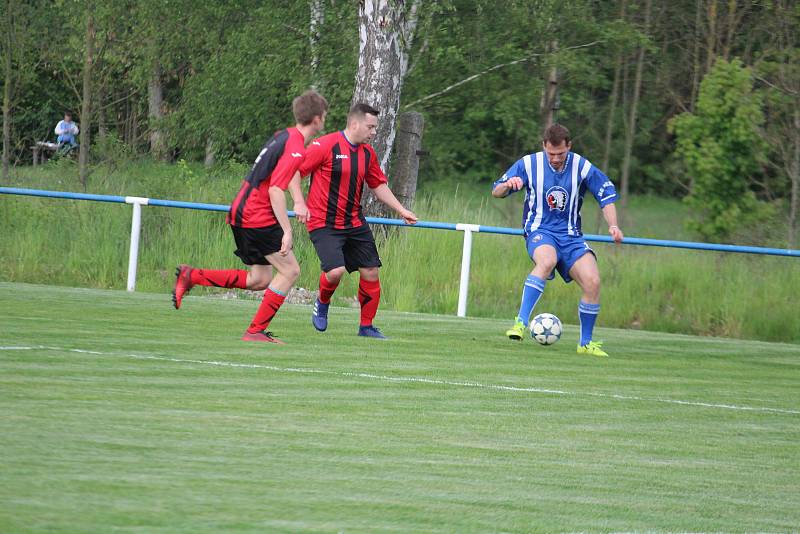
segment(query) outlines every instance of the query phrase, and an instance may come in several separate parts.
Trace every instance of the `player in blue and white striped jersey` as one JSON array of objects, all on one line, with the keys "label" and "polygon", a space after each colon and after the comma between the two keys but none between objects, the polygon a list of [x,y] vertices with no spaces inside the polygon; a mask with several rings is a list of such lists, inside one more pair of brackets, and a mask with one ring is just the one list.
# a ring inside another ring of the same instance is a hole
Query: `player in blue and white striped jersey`
[{"label": "player in blue and white striped jersey", "polygon": [[567,283],[575,279],[583,291],[579,307],[581,334],[577,352],[597,356],[607,356],[600,343],[592,340],[593,328],[600,309],[600,277],[595,255],[584,239],[581,229],[581,210],[584,196],[587,190],[595,197],[609,226],[608,232],[616,243],[622,242],[623,234],[617,224],[617,215],[614,203],[618,198],[615,187],[605,174],[583,157],[571,151],[570,131],[560,124],[553,124],[545,130],[543,137],[543,151],[527,155],[512,165],[501,178],[493,184],[492,196],[502,198],[524,188],[526,195],[522,221],[528,253],[534,263],[534,268],[525,280],[520,308],[513,327],[506,332],[508,338],[520,340],[524,337],[531,313],[543,292],[547,279],[553,279],[555,269]]}]

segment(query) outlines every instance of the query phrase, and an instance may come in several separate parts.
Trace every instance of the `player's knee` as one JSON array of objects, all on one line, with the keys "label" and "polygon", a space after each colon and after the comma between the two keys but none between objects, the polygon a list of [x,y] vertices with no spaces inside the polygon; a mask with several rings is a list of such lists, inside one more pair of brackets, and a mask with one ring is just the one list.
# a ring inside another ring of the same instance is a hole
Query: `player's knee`
[{"label": "player's knee", "polygon": [[340,282],[346,270],[345,267],[337,267],[325,273],[328,281],[332,283],[336,283]]},{"label": "player's knee", "polygon": [[584,278],[584,290],[588,293],[595,294],[599,294],[600,288],[600,283],[601,283],[599,274],[593,274]]},{"label": "player's knee", "polygon": [[252,278],[247,286],[247,289],[255,291],[260,291],[265,290],[269,286],[270,280],[269,278],[265,278]]},{"label": "player's knee", "polygon": [[366,280],[373,281],[378,279],[379,275],[379,268],[375,267],[370,268],[362,268],[360,271],[360,276]]},{"label": "player's knee", "polygon": [[301,272],[299,264],[295,263],[295,264],[291,265],[286,268],[283,273],[289,281],[290,280],[293,284],[299,277]]}]

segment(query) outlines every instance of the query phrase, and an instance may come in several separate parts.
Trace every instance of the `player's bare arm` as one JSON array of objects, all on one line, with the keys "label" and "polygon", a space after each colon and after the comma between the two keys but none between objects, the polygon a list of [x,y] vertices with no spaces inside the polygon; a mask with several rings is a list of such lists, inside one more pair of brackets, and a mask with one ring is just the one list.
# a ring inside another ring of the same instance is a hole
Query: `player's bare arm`
[{"label": "player's bare arm", "polygon": [[285,256],[291,251],[293,243],[292,232],[287,210],[285,194],[283,190],[276,186],[269,186],[269,195],[274,214],[284,233],[282,240],[281,247],[279,252],[281,256]]},{"label": "player's bare arm", "polygon": [[624,237],[622,232],[617,224],[617,216],[615,204],[611,203],[602,208],[603,215],[609,226],[608,230],[610,235],[616,243],[621,243]]},{"label": "player's bare arm", "polygon": [[516,176],[510,178],[506,181],[499,184],[492,190],[492,195],[497,198],[501,198],[507,196],[511,192],[520,190],[523,186],[523,182],[521,178]]},{"label": "player's bare arm", "polygon": [[303,224],[308,220],[308,211],[300,184],[301,180],[300,172],[297,171],[290,182],[288,189],[291,195],[293,202],[293,210],[295,211],[295,215],[298,221]]},{"label": "player's bare arm", "polygon": [[416,215],[412,212],[401,205],[387,184],[382,184],[373,190],[373,191],[378,200],[392,209],[408,224],[415,224],[418,220]]}]

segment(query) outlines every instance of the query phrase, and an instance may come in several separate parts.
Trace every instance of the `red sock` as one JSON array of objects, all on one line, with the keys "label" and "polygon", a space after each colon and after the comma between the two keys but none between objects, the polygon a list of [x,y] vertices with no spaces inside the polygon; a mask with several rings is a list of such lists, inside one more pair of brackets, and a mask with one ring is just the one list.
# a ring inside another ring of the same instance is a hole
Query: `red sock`
[{"label": "red sock", "polygon": [[338,286],[338,282],[334,284],[327,279],[325,272],[322,272],[320,276],[319,285],[320,289],[319,294],[319,299],[321,303],[326,304],[330,303],[331,298],[333,294]]},{"label": "red sock", "polygon": [[380,290],[380,280],[369,281],[361,278],[359,284],[358,298],[361,305],[361,313],[360,326],[371,326],[379,305],[381,288]]},{"label": "red sock", "polygon": [[243,270],[216,270],[192,269],[190,275],[191,283],[196,285],[231,288],[237,288],[246,289],[247,271]]},{"label": "red sock", "polygon": [[247,331],[253,333],[261,332],[267,329],[271,321],[283,303],[286,297],[273,291],[270,287],[265,291],[263,299]]}]

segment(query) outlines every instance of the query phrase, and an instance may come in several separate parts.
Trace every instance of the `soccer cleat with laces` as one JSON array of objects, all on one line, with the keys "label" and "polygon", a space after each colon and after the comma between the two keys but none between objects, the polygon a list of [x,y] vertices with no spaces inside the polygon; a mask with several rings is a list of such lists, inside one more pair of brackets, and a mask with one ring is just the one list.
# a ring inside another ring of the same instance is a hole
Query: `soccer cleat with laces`
[{"label": "soccer cleat with laces", "polygon": [[314,302],[311,320],[315,329],[321,332],[326,331],[328,324],[328,310],[331,303],[324,304],[318,299]]},{"label": "soccer cleat with laces", "polygon": [[246,331],[241,340],[246,341],[264,342],[277,344],[282,345],[286,343],[274,337],[273,333],[268,331],[264,332],[260,332],[252,333]]},{"label": "soccer cleat with laces", "polygon": [[378,328],[371,325],[367,326],[359,326],[358,336],[375,338],[378,339],[388,339]]},{"label": "soccer cleat with laces", "polygon": [[191,276],[192,267],[184,264],[178,266],[176,269],[176,281],[172,296],[173,303],[175,308],[179,309],[182,303],[183,296],[190,291],[194,284],[191,281]]},{"label": "soccer cleat with laces", "polygon": [[506,331],[506,336],[513,340],[521,340],[525,337],[526,327],[524,323],[520,320],[516,320],[514,325],[510,329]]},{"label": "soccer cleat with laces", "polygon": [[580,345],[577,346],[577,353],[590,355],[598,357],[608,357],[608,354],[601,349],[602,343],[603,342],[591,341],[587,344],[582,346]]}]

